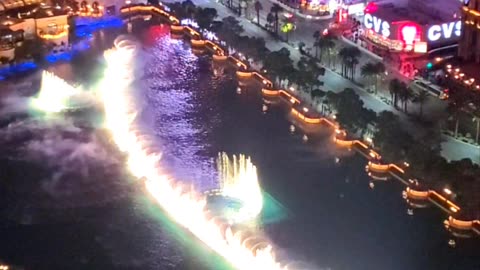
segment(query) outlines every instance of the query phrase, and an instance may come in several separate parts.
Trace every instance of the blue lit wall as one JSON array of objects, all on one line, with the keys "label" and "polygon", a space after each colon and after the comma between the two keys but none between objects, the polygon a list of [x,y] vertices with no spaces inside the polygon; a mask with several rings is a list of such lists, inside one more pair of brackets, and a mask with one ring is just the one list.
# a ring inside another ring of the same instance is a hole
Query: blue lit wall
[{"label": "blue lit wall", "polygon": [[2,68],[0,68],[0,80],[5,80],[5,79],[14,75],[21,74],[31,70],[37,69],[37,65],[32,61],[33,62],[27,62],[19,64],[12,65],[8,67]]},{"label": "blue lit wall", "polygon": [[[82,38],[81,40],[72,45],[72,50],[63,52],[51,53],[44,57],[48,64],[52,64],[63,61],[71,61],[75,54],[90,49],[90,37],[92,37],[92,33],[101,29],[119,27],[123,26],[123,21],[119,18],[115,17],[95,18],[79,18],[81,17],[75,19],[76,28],[75,35]],[[17,64],[4,68],[0,68],[0,81],[12,76],[21,74],[38,68],[37,64],[32,61],[19,64]]]},{"label": "blue lit wall", "polygon": [[123,25],[123,21],[120,18],[116,17],[92,18],[78,17],[75,20],[76,29],[75,34],[78,37],[88,37],[92,36],[92,33],[101,29],[108,28],[120,27]]}]

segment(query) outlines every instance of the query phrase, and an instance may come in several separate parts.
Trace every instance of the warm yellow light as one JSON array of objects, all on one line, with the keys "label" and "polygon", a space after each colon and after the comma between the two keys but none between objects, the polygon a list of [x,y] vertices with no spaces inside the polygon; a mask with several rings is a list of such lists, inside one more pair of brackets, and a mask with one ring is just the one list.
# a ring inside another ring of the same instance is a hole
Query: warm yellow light
[{"label": "warm yellow light", "polygon": [[306,112],[310,111],[309,110],[307,107],[303,107],[303,111]]},{"label": "warm yellow light", "polygon": [[452,191],[448,188],[444,188],[443,190],[445,194],[450,195],[452,194]]},{"label": "warm yellow light", "polygon": [[250,220],[256,218],[263,208],[263,200],[257,174],[256,168],[248,157],[244,156],[245,155],[234,156],[230,159],[226,153],[219,154],[217,161],[217,167],[219,175],[219,179],[221,186],[221,192],[223,195],[237,199],[242,202],[242,206],[238,213],[234,217],[234,222],[241,222]]},{"label": "warm yellow light", "polygon": [[52,113],[59,112],[67,108],[69,98],[81,92],[80,90],[72,86],[62,79],[51,73],[43,70],[40,90],[37,96],[33,98],[31,104],[35,109],[43,111]]},{"label": "warm yellow light", "polygon": [[[205,210],[206,198],[193,190],[185,189],[164,173],[158,162],[161,154],[152,153],[149,148],[149,143],[140,136],[141,132],[135,128],[136,108],[132,104],[129,87],[135,78],[130,66],[135,56],[135,50],[129,45],[122,41],[115,41],[117,48],[104,52],[107,65],[103,78],[100,84],[101,97],[104,104],[106,121],[105,126],[111,133],[114,142],[127,156],[127,162],[130,172],[139,179],[145,179],[145,185],[148,192],[172,219],[187,229],[210,248],[222,256],[237,269],[259,270],[284,269],[275,259],[271,245],[253,251],[243,245],[241,233],[234,233],[231,228],[221,229],[224,224],[218,224],[215,218],[210,218]],[[244,196],[245,188],[240,188],[240,195]],[[245,186],[253,186],[249,184]]]},{"label": "warm yellow light", "polygon": [[38,36],[43,39],[51,40],[52,39],[56,39],[64,37],[68,35],[67,26],[62,32],[55,34],[46,34],[38,33]]}]

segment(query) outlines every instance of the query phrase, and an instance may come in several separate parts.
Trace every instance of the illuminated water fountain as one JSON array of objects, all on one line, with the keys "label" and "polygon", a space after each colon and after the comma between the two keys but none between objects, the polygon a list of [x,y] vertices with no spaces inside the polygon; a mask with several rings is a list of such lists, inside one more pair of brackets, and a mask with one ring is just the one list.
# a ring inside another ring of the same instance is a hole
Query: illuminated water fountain
[{"label": "illuminated water fountain", "polygon": [[31,107],[37,110],[49,113],[57,113],[66,110],[74,110],[91,106],[94,100],[90,93],[85,92],[79,87],[75,87],[71,85],[51,72],[43,71],[40,90],[37,96],[32,99],[30,103]]},{"label": "illuminated water fountain", "polygon": [[[130,86],[134,79],[135,70],[131,70],[136,53],[136,43],[121,37],[114,41],[116,48],[105,52],[105,57],[107,64],[104,77],[99,86],[104,104],[106,117],[106,126],[111,133],[114,141],[120,149],[127,155],[130,172],[135,176],[145,181],[146,188],[151,195],[171,218],[188,230],[200,240],[238,269],[285,269],[275,259],[271,245],[267,244],[250,249],[241,233],[235,233],[227,226],[208,214],[205,196],[193,190],[184,188],[163,172],[158,163],[161,154],[152,152],[147,141],[140,130],[136,128],[136,110],[130,92]],[[257,175],[252,164],[244,161],[241,166],[245,169],[241,179],[246,176],[251,177]],[[245,197],[244,193],[236,191],[234,182],[227,181],[228,191],[236,196]],[[252,186],[251,182],[247,179],[245,186]]]},{"label": "illuminated water fountain", "polygon": [[260,214],[263,206],[263,199],[258,179],[256,168],[248,157],[244,155],[233,156],[231,160],[226,153],[220,153],[217,159],[217,167],[219,175],[220,189],[217,195],[219,195],[229,200],[235,200],[239,205],[238,209],[228,218],[230,221],[235,223],[253,220]]}]

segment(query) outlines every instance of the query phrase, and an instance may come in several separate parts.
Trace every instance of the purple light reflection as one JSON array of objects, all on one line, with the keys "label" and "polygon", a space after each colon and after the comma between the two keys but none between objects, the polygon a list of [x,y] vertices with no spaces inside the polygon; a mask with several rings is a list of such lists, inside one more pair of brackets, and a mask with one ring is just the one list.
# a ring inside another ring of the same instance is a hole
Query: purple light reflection
[{"label": "purple light reflection", "polygon": [[153,47],[147,49],[147,55],[144,86],[146,102],[153,119],[155,136],[159,139],[163,153],[162,160],[166,166],[176,178],[191,184],[196,188],[203,191],[217,187],[217,173],[214,159],[202,154],[209,148],[201,139],[205,134],[208,127],[195,125],[194,113],[196,113],[195,94],[198,90],[195,83],[201,75],[198,66],[198,57],[191,53],[190,49],[182,43],[167,37],[160,37]]}]

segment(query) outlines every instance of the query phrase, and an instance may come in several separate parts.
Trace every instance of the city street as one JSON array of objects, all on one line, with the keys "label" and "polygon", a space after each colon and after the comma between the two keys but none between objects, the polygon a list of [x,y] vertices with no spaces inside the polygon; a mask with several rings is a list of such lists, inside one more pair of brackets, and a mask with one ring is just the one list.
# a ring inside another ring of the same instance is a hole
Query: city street
[{"label": "city street", "polygon": [[[215,1],[203,0],[192,0],[194,4],[203,7],[215,8],[217,10],[219,19],[229,16],[234,16],[239,20],[245,31],[245,34],[264,38],[267,47],[273,51],[286,47],[290,50],[292,60],[297,61],[302,57],[297,48],[298,42],[302,41],[310,48],[313,44],[313,33],[317,30],[323,31],[327,27],[330,22],[329,20],[319,21],[310,21],[300,18],[296,19],[297,27],[293,34],[289,35],[289,45],[276,39],[269,33],[256,25],[252,21],[256,21],[256,16],[255,11],[252,6],[251,20],[244,17],[239,17],[232,11],[220,3]],[[408,130],[414,135],[421,133],[423,129],[418,122],[414,122],[409,119],[409,116],[383,101],[380,96],[389,97],[388,89],[379,90],[379,96],[371,94],[357,84],[351,81],[346,79],[339,74],[327,68],[324,79],[324,90],[328,91],[339,92],[346,88],[353,88],[363,101],[366,107],[371,109],[376,112],[380,112],[385,110],[394,112],[400,117]],[[480,148],[460,141],[448,136],[443,136],[445,141],[442,144],[442,155],[449,160],[455,160],[465,158],[469,158],[476,163],[480,163]],[[444,110],[447,102],[431,97],[424,107],[425,115],[426,118],[445,117]],[[365,80],[360,76],[360,67],[369,61],[373,62],[378,61],[366,53],[362,52],[359,62],[356,74],[356,81],[363,85]],[[268,0],[261,0],[263,9],[260,13],[260,20],[263,26],[266,22],[266,17],[273,3]],[[416,104],[410,102],[408,111],[417,113],[418,109]],[[342,41],[338,40],[337,45],[339,48],[345,46]]]}]

